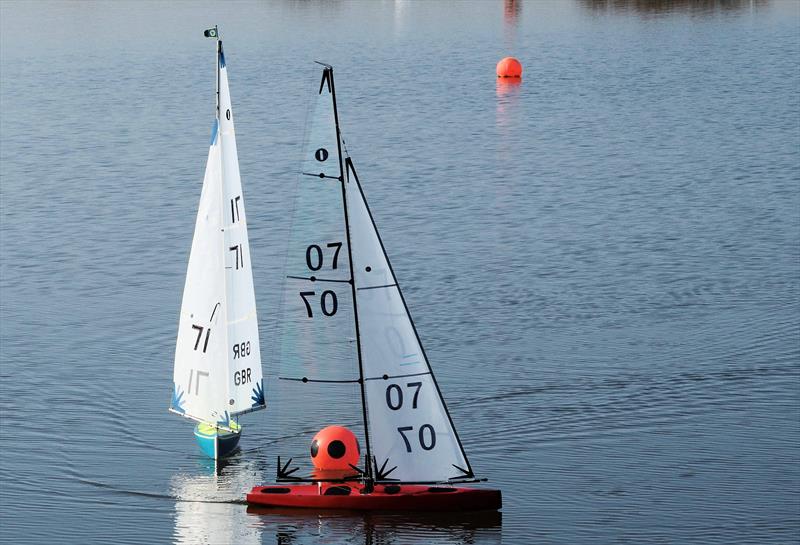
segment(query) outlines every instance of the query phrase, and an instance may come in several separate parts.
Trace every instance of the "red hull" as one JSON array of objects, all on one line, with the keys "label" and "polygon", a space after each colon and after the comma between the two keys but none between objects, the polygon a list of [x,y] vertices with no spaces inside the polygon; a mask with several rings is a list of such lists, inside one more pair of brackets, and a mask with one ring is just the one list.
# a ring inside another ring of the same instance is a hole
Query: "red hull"
[{"label": "red hull", "polygon": [[362,484],[358,483],[332,484],[323,483],[317,484],[272,485],[254,487],[246,497],[248,503],[273,507],[285,507],[319,509],[400,511],[461,511],[494,510],[500,509],[502,505],[500,490],[474,488],[415,485],[376,485],[371,493],[365,494],[361,493]]}]

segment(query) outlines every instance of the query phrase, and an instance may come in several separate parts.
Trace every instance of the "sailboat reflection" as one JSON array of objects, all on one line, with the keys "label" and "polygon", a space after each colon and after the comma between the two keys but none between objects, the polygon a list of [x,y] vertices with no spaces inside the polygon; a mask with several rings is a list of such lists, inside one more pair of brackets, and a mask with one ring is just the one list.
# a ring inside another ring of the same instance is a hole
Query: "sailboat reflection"
[{"label": "sailboat reflection", "polygon": [[265,530],[269,528],[275,531],[276,541],[279,545],[301,545],[323,537],[326,543],[363,543],[367,545],[413,544],[450,545],[468,543],[501,544],[502,511],[488,511],[453,513],[415,513],[345,512],[338,510],[325,511],[301,509],[273,508],[249,505],[246,512],[254,517]]},{"label": "sailboat reflection", "polygon": [[171,495],[176,499],[175,508],[175,524],[173,540],[176,544],[194,545],[201,543],[215,544],[232,543],[243,545],[260,544],[262,532],[260,526],[247,516],[243,500],[243,490],[248,489],[254,481],[254,474],[261,471],[256,462],[235,458],[229,462],[217,461],[216,466],[213,460],[202,460],[202,474],[177,474],[172,477],[170,484]]}]

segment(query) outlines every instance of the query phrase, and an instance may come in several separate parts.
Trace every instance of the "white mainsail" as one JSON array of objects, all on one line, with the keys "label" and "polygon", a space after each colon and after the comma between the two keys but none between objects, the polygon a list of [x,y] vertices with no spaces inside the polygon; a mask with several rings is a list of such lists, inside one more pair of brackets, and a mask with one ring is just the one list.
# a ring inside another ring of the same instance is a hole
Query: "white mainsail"
[{"label": "white mainsail", "polygon": [[[313,429],[336,423],[352,426],[356,418],[363,421],[365,427],[354,430],[373,459],[365,469],[368,478],[417,482],[438,482],[474,476],[439,391],[379,237],[349,157],[343,154],[338,124],[332,68],[325,67],[313,111],[299,184],[288,254],[281,329],[280,376],[285,380],[280,408],[290,408],[290,415],[303,414],[302,424]],[[313,391],[323,402],[312,405],[305,401]]]},{"label": "white mainsail", "polygon": [[219,95],[217,118],[214,125],[184,290],[177,340],[174,371],[174,389],[171,410],[198,421],[214,423],[227,428],[231,417],[265,407],[257,319],[245,209],[240,178],[226,64],[221,42],[218,42],[218,73]]}]

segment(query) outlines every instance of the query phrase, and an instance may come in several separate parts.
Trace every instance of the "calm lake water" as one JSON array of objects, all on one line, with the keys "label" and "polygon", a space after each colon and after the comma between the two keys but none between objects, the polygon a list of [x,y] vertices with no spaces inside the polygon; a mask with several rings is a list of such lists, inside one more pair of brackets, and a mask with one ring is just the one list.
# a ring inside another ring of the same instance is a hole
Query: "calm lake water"
[{"label": "calm lake water", "polygon": [[[0,2],[0,199],[0,356],[0,541],[7,543],[426,543],[792,543],[800,539],[800,3],[775,1],[565,1],[555,2],[376,2],[166,3]],[[379,228],[473,467],[505,494],[502,514],[431,516],[255,512],[242,503],[245,490],[272,479],[283,439],[279,406],[244,418],[243,452],[217,474],[195,447],[189,422],[168,413],[178,313],[213,116],[214,44],[201,31],[217,23],[225,39],[250,233],[266,376],[274,375],[276,318],[290,209],[316,59],[335,65],[342,126]],[[496,81],[493,65],[507,53],[521,58],[526,70],[520,86]]]}]

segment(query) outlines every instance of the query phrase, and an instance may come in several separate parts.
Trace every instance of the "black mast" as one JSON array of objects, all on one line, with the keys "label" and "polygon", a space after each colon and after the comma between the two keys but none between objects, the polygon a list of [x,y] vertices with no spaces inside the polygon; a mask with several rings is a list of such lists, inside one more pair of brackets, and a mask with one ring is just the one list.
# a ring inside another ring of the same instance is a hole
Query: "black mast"
[{"label": "black mast", "polygon": [[343,206],[347,240],[350,275],[349,283],[351,287],[353,304],[357,351],[359,368],[359,384],[360,388],[365,441],[365,470],[364,474],[365,484],[364,492],[368,493],[373,490],[374,482],[372,467],[372,459],[367,410],[364,372],[362,358],[356,289],[354,278],[351,238],[345,184],[344,164],[342,156],[341,133],[338,116],[333,73],[333,67],[329,65],[324,65],[323,81],[326,73],[329,79],[330,89],[332,97],[335,122],[336,127],[340,174],[339,180],[341,184]]},{"label": "black mast", "polygon": [[218,121],[220,117],[220,55],[222,48],[221,40],[219,36],[218,27],[219,26],[215,25],[214,30],[214,34],[216,38],[217,43],[216,52],[216,117]]}]

